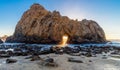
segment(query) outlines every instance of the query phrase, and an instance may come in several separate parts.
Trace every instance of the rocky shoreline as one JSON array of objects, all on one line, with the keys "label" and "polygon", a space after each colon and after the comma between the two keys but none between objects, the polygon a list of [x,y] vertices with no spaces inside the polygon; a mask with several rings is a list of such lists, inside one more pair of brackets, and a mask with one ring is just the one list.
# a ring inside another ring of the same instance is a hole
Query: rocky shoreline
[{"label": "rocky shoreline", "polygon": [[120,52],[120,47],[110,46],[99,46],[99,47],[95,45],[96,46],[84,46],[86,47],[78,46],[72,46],[74,47],[67,46],[61,47],[58,45],[54,45],[49,47],[47,46],[31,45],[20,44],[18,45],[0,45],[0,58],[15,56],[21,56],[36,55],[40,55],[53,53],[56,54],[66,54],[76,56],[82,56],[80,55],[85,56],[91,57],[97,55],[95,54],[100,54],[104,53],[102,52],[107,53],[111,51],[115,51],[111,53],[114,53],[119,54]]},{"label": "rocky shoreline", "polygon": [[[61,70],[69,68],[69,70],[80,70],[78,69],[87,70],[103,70],[101,69],[97,69],[95,68],[97,64],[98,64],[105,61],[106,62],[112,60],[108,58],[114,57],[112,56],[115,55],[119,55],[120,57],[120,47],[110,46],[96,46],[98,45],[90,46],[72,46],[74,47],[67,46],[61,47],[58,45],[49,46],[51,47],[45,46],[35,45],[17,44],[19,45],[0,45],[0,64],[2,64],[0,68],[1,69],[10,70],[17,70],[21,68],[21,70],[57,70],[55,69]],[[4,65],[6,65],[7,63],[7,69],[6,69]],[[66,64],[65,66],[61,65],[65,63]],[[43,69],[40,68],[44,67],[43,68]],[[12,66],[13,68],[10,67]],[[75,67],[78,66],[80,67]],[[81,68],[84,67],[86,68]],[[4,60],[4,64],[3,62]],[[24,67],[25,65],[25,69]],[[109,70],[108,68],[107,70]],[[87,64],[89,65],[86,65]],[[89,69],[86,69],[87,68]]]},{"label": "rocky shoreline", "polygon": [[3,42],[0,38],[0,43],[4,43]]},{"label": "rocky shoreline", "polygon": [[[84,56],[80,55],[82,56],[76,56],[70,55],[63,53],[65,54],[54,54],[53,53],[49,54],[36,56],[34,54],[34,57],[28,56],[15,56],[8,58],[0,58],[0,69],[3,70],[67,70],[65,69],[74,70],[105,70],[103,69],[108,70],[114,69],[118,70],[119,68],[119,64],[120,64],[117,60],[109,59],[111,58],[110,54],[108,57],[106,54],[106,56],[103,54],[97,54],[96,56],[88,57]],[[110,66],[107,65],[109,64]]]}]

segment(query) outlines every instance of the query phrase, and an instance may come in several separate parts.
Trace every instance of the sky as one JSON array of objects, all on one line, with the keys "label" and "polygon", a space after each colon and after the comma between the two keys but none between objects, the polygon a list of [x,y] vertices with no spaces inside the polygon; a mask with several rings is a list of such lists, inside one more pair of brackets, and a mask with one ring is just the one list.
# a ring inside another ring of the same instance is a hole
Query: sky
[{"label": "sky", "polygon": [[95,20],[103,29],[105,33],[107,39],[120,39],[120,7],[120,0],[0,0],[0,36],[7,35],[9,36],[13,34],[15,29],[15,27],[20,19],[24,12],[29,9],[32,4],[37,3],[38,3],[45,7],[47,10],[52,11],[56,10],[60,12],[62,16],[67,16],[71,18],[71,19],[75,19],[82,20],[82,19]]}]

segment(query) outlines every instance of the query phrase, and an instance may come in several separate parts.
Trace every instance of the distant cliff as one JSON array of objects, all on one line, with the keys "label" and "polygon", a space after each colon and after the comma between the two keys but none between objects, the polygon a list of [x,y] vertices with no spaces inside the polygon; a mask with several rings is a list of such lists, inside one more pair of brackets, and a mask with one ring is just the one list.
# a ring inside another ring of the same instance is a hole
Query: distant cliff
[{"label": "distant cliff", "polygon": [[6,35],[5,35],[1,37],[1,39],[4,43],[5,42],[8,36]]},{"label": "distant cliff", "polygon": [[42,6],[38,4],[34,4],[25,12],[20,20],[17,25],[13,36],[7,38],[6,42],[16,42],[33,43],[41,43],[45,44],[46,43],[50,44],[55,43],[59,43],[61,40],[63,35],[68,35],[69,39],[68,38],[68,43],[86,43],[90,42],[101,43],[106,41],[105,34],[102,28],[96,22],[92,20],[88,20],[84,19],[81,21],[74,20],[70,19],[66,16],[61,16],[59,12],[58,11],[54,11],[52,12],[48,11]]}]

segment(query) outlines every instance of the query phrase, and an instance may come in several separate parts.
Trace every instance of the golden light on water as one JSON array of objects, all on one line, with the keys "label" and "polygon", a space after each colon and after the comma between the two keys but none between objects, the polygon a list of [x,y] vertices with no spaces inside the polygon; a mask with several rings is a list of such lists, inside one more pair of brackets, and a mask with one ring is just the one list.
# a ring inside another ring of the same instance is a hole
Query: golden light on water
[{"label": "golden light on water", "polygon": [[61,47],[65,47],[67,45],[68,37],[69,36],[65,35],[62,37],[62,42]]}]

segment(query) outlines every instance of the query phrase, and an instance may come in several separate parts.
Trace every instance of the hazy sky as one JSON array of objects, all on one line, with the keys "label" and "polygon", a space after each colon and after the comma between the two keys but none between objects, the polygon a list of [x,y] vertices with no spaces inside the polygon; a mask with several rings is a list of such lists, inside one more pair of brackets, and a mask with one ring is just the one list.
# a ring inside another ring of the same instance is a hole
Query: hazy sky
[{"label": "hazy sky", "polygon": [[107,39],[120,39],[120,7],[120,0],[0,0],[0,36],[7,35],[12,35],[14,31],[15,27],[17,23],[20,19],[23,13],[34,3],[38,3],[44,6],[46,9],[51,11],[56,10],[60,12],[61,14],[61,15],[70,17],[72,19],[76,19],[80,20],[85,19],[94,20],[104,29]]}]

